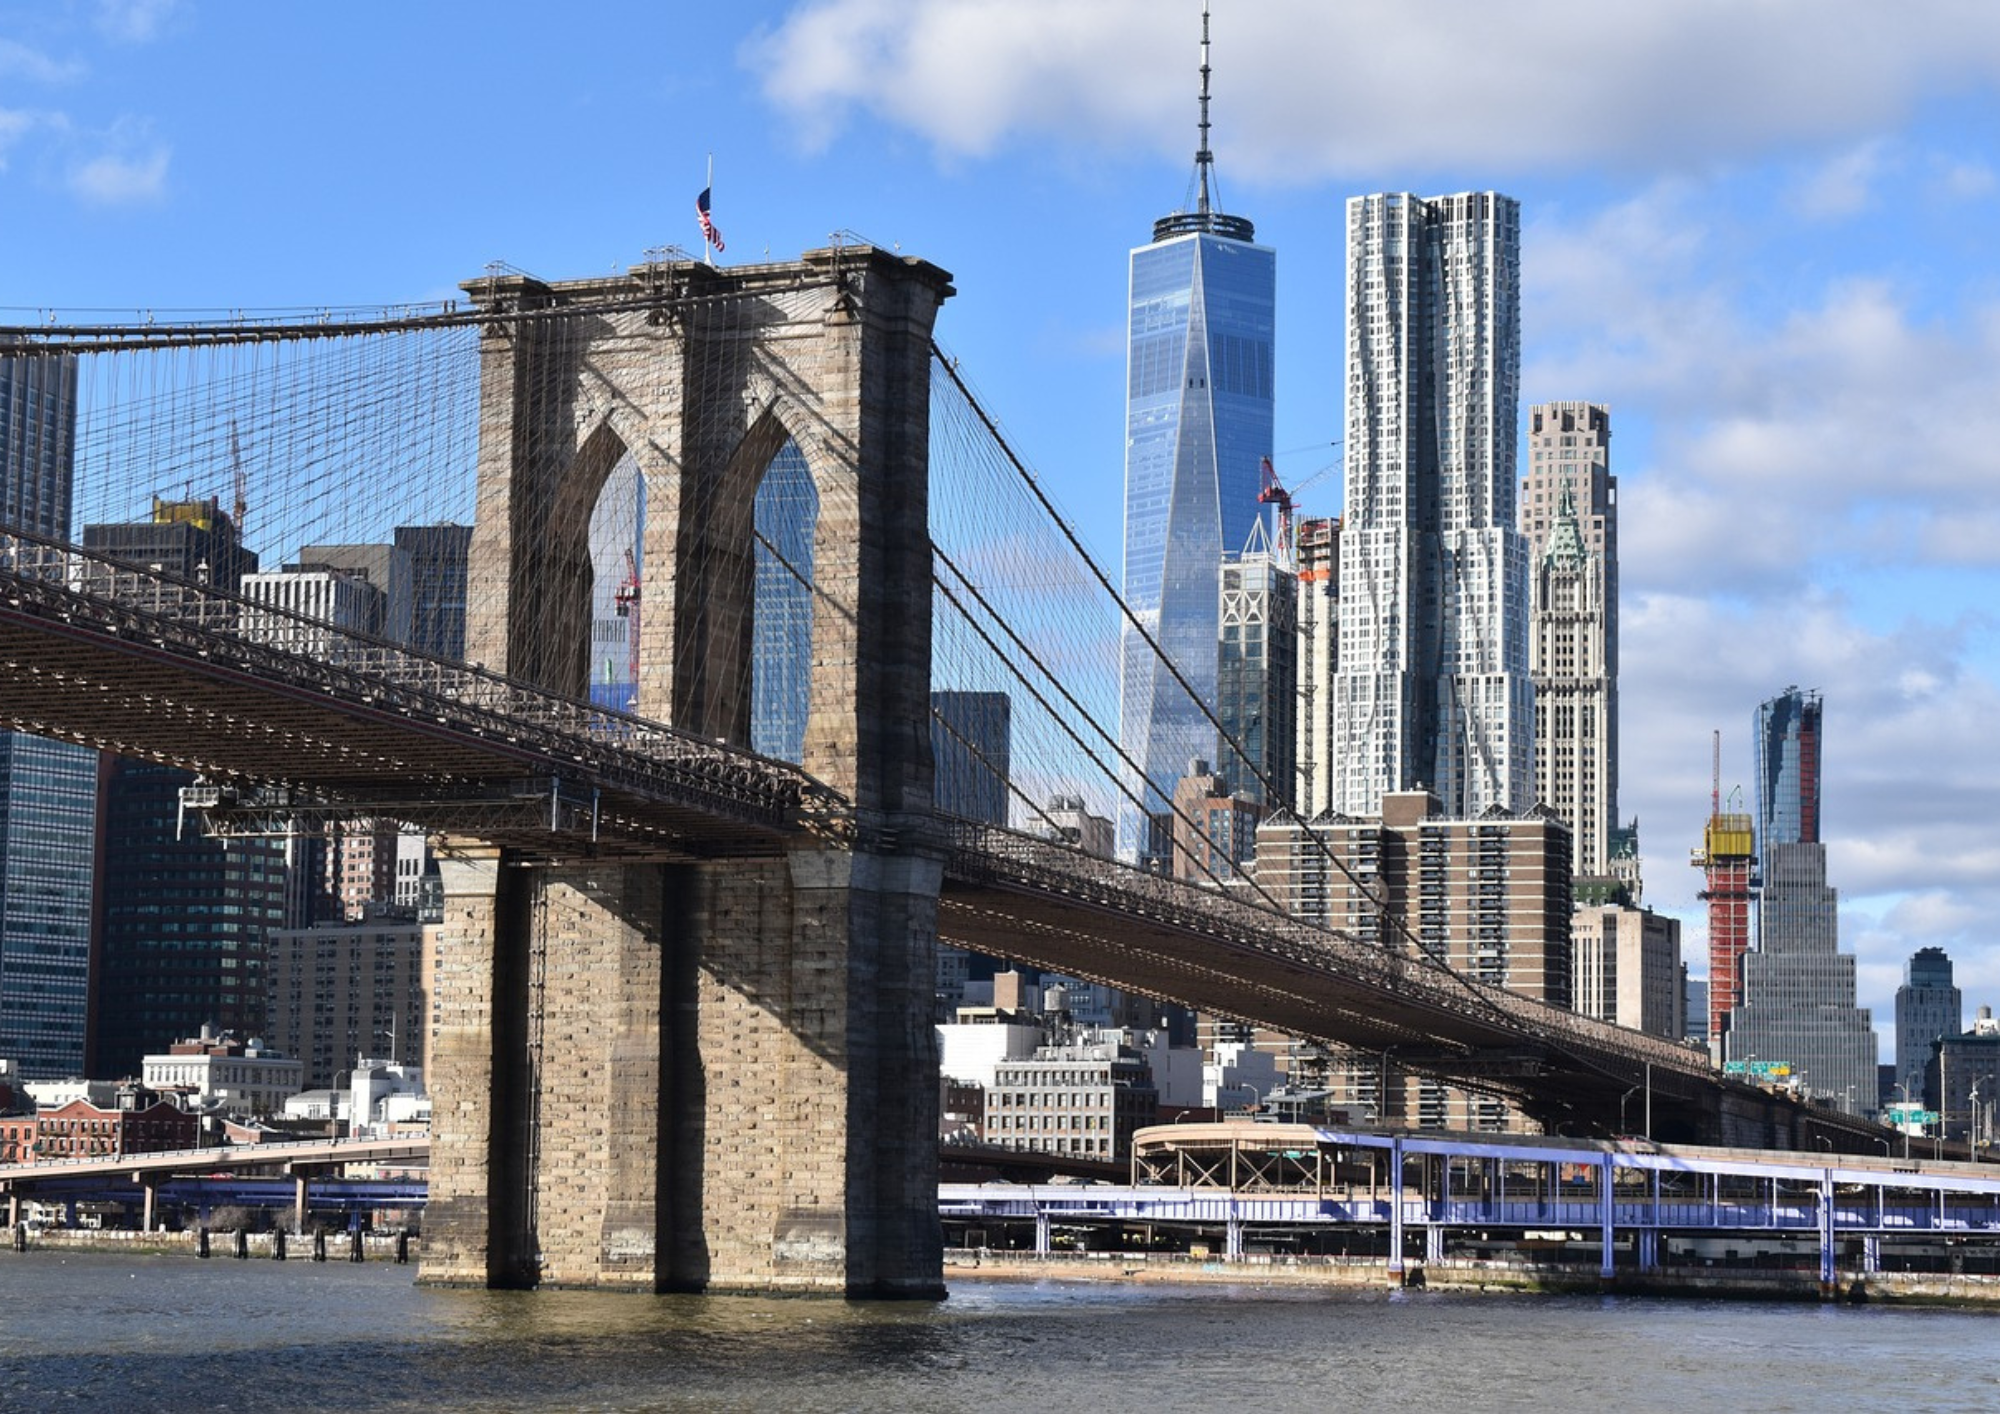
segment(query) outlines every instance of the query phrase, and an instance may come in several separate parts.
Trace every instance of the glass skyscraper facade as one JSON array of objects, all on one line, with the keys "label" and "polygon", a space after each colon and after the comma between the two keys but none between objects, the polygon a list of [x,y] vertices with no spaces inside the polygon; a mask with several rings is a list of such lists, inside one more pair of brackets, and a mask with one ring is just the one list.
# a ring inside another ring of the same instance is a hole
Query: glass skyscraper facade
[{"label": "glass skyscraper facade", "polygon": [[447,525],[400,526],[394,530],[394,547],[409,556],[410,646],[419,651],[453,661],[464,661],[471,526]]},{"label": "glass skyscraper facade", "polygon": [[931,732],[934,767],[934,799],[939,813],[967,820],[1006,825],[1010,817],[1011,700],[1005,692],[948,690],[931,693]]},{"label": "glass skyscraper facade", "polygon": [[[192,773],[171,766],[107,756],[101,762],[97,827],[101,866],[94,906],[97,964],[88,1065],[91,1076],[109,1079],[138,1074],[142,1057],[197,1034],[205,1023],[246,1038],[261,1033],[265,1013],[264,963],[267,933],[285,922],[284,847],[274,839],[215,840],[180,815],[179,790],[193,782]],[[260,567],[258,555],[242,545],[232,518],[212,497],[175,501],[156,498],[150,521],[85,525],[83,546],[234,591]]]},{"label": "glass skyscraper facade", "polygon": [[1897,1102],[1921,1104],[1924,1090],[1925,1069],[1931,1055],[1932,1044],[1941,1038],[1958,1036],[1964,1032],[1962,992],[1954,983],[1953,962],[1941,947],[1925,947],[1913,954],[1906,965],[1904,982],[1896,994],[1896,1083],[1903,1088]]},{"label": "glass skyscraper facade", "polygon": [[636,460],[628,455],[620,460],[609,475],[594,508],[589,529],[589,549],[593,573],[589,695],[594,705],[630,712],[637,696],[632,654],[638,627],[633,611],[643,611],[637,568],[642,550],[644,519],[644,491]]},{"label": "glass skyscraper facade", "polygon": [[1782,844],[1818,842],[1820,838],[1820,740],[1822,705],[1818,692],[1802,691],[1794,686],[1758,707],[1752,728],[1755,747],[1759,846],[1768,865],[1770,848]]},{"label": "glass skyscraper facade", "polygon": [[774,457],[756,494],[753,515],[756,529],[752,685],[751,747],[760,754],[793,762],[802,761],[810,698],[813,618],[812,577],[819,499],[805,456],[789,439]]},{"label": "glass skyscraper facade", "polygon": [[152,763],[106,756],[103,767],[100,830],[105,862],[97,907],[101,964],[89,1072],[104,1079],[139,1074],[142,1058],[197,1034],[205,1023],[246,1038],[261,1035],[267,1014],[265,976],[268,935],[284,923],[285,887],[283,848],[273,839],[211,839],[191,822],[183,829],[178,792],[194,779],[186,771]]},{"label": "glass skyscraper facade", "polygon": [[[97,756],[86,748],[16,733],[0,733],[0,1056],[15,1060],[26,1079],[81,1075],[85,1063]],[[71,358],[18,356],[0,358],[0,524],[62,540],[69,538],[76,415],[76,367]]]},{"label": "glass skyscraper facade", "polygon": [[1756,948],[1742,956],[1742,1001],[1731,1009],[1725,1041],[1727,1058],[1790,1065],[1797,1088],[1833,1106],[1864,1114],[1877,1110],[1879,1048],[1868,1010],[1856,1007],[1855,957],[1838,951],[1838,894],[1826,881],[1826,848],[1820,837],[1821,704],[1818,694],[1792,688],[1759,706],[1755,719],[1760,875]]},{"label": "glass skyscraper facade", "polygon": [[[1293,808],[1296,783],[1299,633],[1297,576],[1279,555],[1254,540],[1241,556],[1227,557],[1221,569],[1217,712],[1225,739],[1217,741],[1215,758],[1221,785],[1232,795],[1271,810]],[[1240,756],[1228,743],[1231,739],[1242,748]]]},{"label": "glass skyscraper facade", "polygon": [[1123,586],[1130,609],[1186,679],[1192,698],[1129,625],[1123,638],[1120,743],[1144,775],[1127,786],[1145,802],[1143,811],[1126,801],[1119,810],[1119,852],[1126,859],[1165,858],[1168,834],[1161,822],[1188,762],[1215,754],[1216,730],[1200,708],[1216,702],[1218,672],[1219,576],[1225,553],[1243,550],[1257,516],[1261,459],[1272,451],[1276,253],[1256,243],[1249,221],[1204,211],[1156,222],[1154,241],[1131,251],[1128,308],[1128,377]]}]

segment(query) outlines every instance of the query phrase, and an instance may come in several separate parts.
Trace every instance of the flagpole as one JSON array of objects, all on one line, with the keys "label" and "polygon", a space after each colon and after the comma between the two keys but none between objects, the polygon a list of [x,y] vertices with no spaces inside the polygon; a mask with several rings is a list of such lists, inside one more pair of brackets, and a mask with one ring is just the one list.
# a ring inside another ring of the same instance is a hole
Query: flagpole
[{"label": "flagpole", "polygon": [[[710,268],[714,268],[714,243],[705,234],[703,242],[706,262]],[[707,157],[707,179],[705,189],[709,194],[712,208],[713,162],[713,155],[711,151]]]}]

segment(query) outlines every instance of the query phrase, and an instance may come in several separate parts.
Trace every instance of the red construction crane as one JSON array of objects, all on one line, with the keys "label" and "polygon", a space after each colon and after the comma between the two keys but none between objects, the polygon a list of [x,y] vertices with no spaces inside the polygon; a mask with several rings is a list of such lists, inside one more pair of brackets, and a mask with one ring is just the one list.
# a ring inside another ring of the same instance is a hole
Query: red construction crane
[{"label": "red construction crane", "polygon": [[1292,499],[1289,492],[1279,483],[1271,457],[1266,456],[1261,459],[1261,482],[1258,497],[1259,504],[1271,504],[1277,506],[1278,528],[1273,548],[1281,563],[1289,562],[1292,554]]},{"label": "red construction crane", "polygon": [[639,667],[640,643],[640,611],[641,587],[639,571],[633,551],[629,548],[624,551],[626,576],[615,591],[614,604],[616,615],[627,620],[628,658],[629,681],[636,692]]}]

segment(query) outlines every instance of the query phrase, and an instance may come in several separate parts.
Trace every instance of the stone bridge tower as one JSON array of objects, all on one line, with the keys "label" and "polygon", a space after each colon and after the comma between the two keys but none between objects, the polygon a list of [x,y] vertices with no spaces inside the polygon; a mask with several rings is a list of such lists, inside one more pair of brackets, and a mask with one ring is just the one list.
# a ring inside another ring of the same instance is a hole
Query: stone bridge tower
[{"label": "stone bridge tower", "polygon": [[929,1296],[943,1293],[936,1190],[936,1050],[931,1020],[939,856],[925,847],[931,795],[929,716],[931,571],[927,516],[930,333],[950,277],[924,262],[854,246],[811,252],[796,262],[720,270],[682,262],[636,267],[628,276],[551,284],[513,275],[468,283],[471,300],[498,315],[482,337],[478,500],[468,595],[467,658],[519,679],[580,697],[587,690],[590,513],[614,464],[634,456],[646,489],[637,713],[748,747],[756,487],[788,436],[802,450],[818,493],[811,682],[803,767],[854,803],[856,832],[837,844],[807,835],[773,858],[704,858],[699,839],[672,857],[535,860],[467,841],[450,842],[432,996],[433,1153],[423,1270],[426,1282]]}]

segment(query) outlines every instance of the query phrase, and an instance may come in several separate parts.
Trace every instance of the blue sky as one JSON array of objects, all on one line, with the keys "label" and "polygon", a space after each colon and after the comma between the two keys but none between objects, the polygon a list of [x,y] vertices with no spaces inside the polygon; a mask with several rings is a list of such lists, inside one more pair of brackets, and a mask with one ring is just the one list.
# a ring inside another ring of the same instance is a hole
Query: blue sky
[{"label": "blue sky", "polygon": [[[2000,270],[1991,254],[2000,204],[2000,6],[1957,0],[1890,6],[1856,0],[1546,0],[1320,4],[1299,0],[1215,0],[1214,136],[1224,197],[1279,252],[1279,469],[1297,483],[1328,462],[1337,436],[1343,201],[1365,190],[1500,188],[1523,201],[1525,399],[1588,398],[1612,405],[1623,536],[1623,813],[1640,817],[1649,902],[1685,917],[1688,957],[1701,971],[1705,940],[1687,856],[1708,808],[1710,731],[1724,731],[1724,789],[1748,777],[1748,724],[1755,702],[1793,682],[1825,693],[1830,871],[1879,1027],[1910,950],[1934,942],[1953,953],[1970,1004],[2000,1001],[2000,776],[1991,724],[2000,719]],[[23,311],[276,309],[442,298],[496,259],[552,279],[610,272],[662,244],[699,247],[691,206],[711,152],[728,259],[788,258],[842,230],[934,260],[957,278],[939,333],[1108,564],[1118,560],[1125,253],[1185,194],[1194,139],[1197,0],[801,0],[795,4],[301,5],[193,0],[0,0],[0,305]],[[1338,512],[1337,474],[1305,494],[1308,512]]]}]

